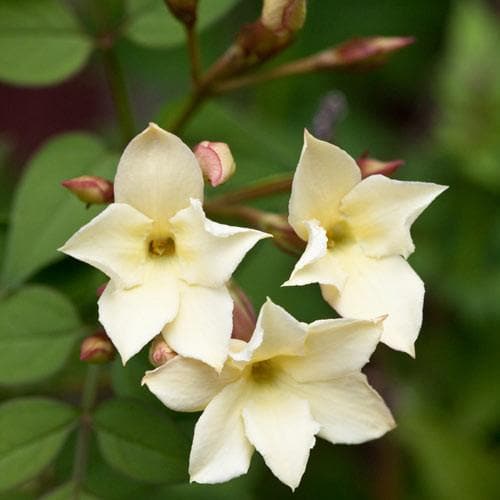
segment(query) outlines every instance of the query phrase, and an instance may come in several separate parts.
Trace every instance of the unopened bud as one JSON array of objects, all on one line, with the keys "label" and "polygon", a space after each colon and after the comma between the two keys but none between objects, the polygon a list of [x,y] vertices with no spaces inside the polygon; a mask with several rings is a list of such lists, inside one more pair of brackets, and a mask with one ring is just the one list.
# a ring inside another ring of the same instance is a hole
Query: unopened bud
[{"label": "unopened bud", "polygon": [[88,363],[97,364],[102,364],[111,361],[114,357],[116,352],[114,347],[104,331],[99,331],[84,339],[81,345],[80,352],[80,360]]},{"label": "unopened bud", "polygon": [[113,202],[114,196],[113,183],[103,178],[96,176],[82,176],[64,181],[61,184],[68,189],[80,199],[80,200],[89,205],[94,204],[104,204]]},{"label": "unopened bud", "polygon": [[165,4],[166,4],[168,8],[175,17],[184,24],[188,26],[192,26],[196,23],[197,10],[197,6],[198,0],[165,0]]},{"label": "unopened bud", "polygon": [[241,53],[243,60],[239,62],[239,70],[263,63],[267,60],[283,50],[293,41],[296,33],[304,24],[306,12],[306,0],[265,0],[261,16],[256,22],[243,26],[236,40],[236,46]]},{"label": "unopened bud", "polygon": [[99,286],[96,290],[96,295],[98,299],[102,294],[103,294],[105,289],[109,282],[106,282]]},{"label": "unopened bud", "polygon": [[248,342],[250,339],[255,329],[257,316],[251,302],[247,296],[241,288],[232,281],[229,285],[229,290],[234,303],[233,310],[233,328],[231,337]]},{"label": "unopened bud", "polygon": [[363,178],[367,177],[371,175],[379,174],[389,176],[405,163],[404,160],[394,160],[385,162],[369,157],[367,153],[364,153],[361,157],[357,159],[357,163],[360,168],[362,177]]},{"label": "unopened bud", "polygon": [[287,216],[278,214],[266,213],[260,220],[260,229],[273,235],[273,242],[282,250],[292,255],[297,255],[303,252],[305,248],[305,244],[295,232],[287,220]]},{"label": "unopened bud", "polygon": [[415,39],[412,37],[369,37],[349,40],[334,48],[326,50],[320,54],[320,58],[324,67],[336,67],[340,66],[365,67],[369,68],[384,63],[389,55],[401,49],[414,43]]},{"label": "unopened bud", "polygon": [[210,184],[215,187],[225,182],[234,174],[236,167],[234,160],[229,147],[226,143],[203,141],[194,148],[194,153],[199,163],[205,178],[209,180]]},{"label": "unopened bud", "polygon": [[157,335],[153,340],[150,345],[149,354],[149,361],[153,366],[158,367],[164,364],[175,357],[178,354],[170,348],[161,335]]},{"label": "unopened bud", "polygon": [[301,29],[304,24],[306,16],[306,0],[264,0],[263,8],[261,18],[262,25],[275,32],[285,32],[290,35]]}]

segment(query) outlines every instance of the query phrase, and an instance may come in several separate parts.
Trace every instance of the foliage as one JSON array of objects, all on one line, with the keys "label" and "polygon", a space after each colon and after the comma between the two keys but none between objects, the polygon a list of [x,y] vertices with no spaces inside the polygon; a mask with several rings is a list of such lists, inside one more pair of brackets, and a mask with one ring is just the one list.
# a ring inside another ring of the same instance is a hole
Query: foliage
[{"label": "foliage", "polygon": [[[269,176],[292,172],[299,154],[304,126],[311,127],[322,97],[334,90],[344,95],[348,107],[335,128],[334,140],[357,156],[367,149],[379,158],[406,158],[400,177],[450,184],[451,189],[414,228],[418,251],[411,263],[427,283],[425,322],[417,347],[417,364],[380,346],[370,378],[389,397],[399,427],[388,440],[356,448],[319,446],[313,452],[310,469],[293,498],[490,499],[498,492],[500,397],[498,386],[500,268],[500,216],[498,200],[500,181],[500,69],[498,55],[500,15],[484,0],[385,2],[310,2],[307,22],[295,45],[277,59],[279,65],[357,35],[409,33],[420,41],[382,68],[370,73],[306,75],[267,83],[207,102],[186,126],[182,136],[190,145],[205,139],[229,142],[238,167],[235,177],[224,187],[206,190],[209,198]],[[291,498],[291,493],[265,472],[261,462],[255,459],[248,477],[213,487],[187,484],[187,464],[194,417],[169,412],[139,384],[147,364],[144,352],[124,367],[117,361],[100,369],[98,408],[85,408],[85,374],[75,357],[78,338],[96,328],[94,287],[106,280],[101,274],[63,259],[56,249],[101,208],[86,208],[59,185],[62,180],[87,173],[112,178],[119,152],[104,123],[98,135],[78,131],[54,136],[31,157],[11,199],[5,174],[13,160],[0,152],[0,402],[0,498],[42,498],[51,500],[73,498],[73,463],[81,430],[91,421],[87,474],[80,479],[80,499],[176,498]],[[0,0],[0,80],[12,86],[50,86],[74,76],[87,65],[99,67],[104,33],[111,32],[128,79],[169,101],[155,103],[150,115],[171,121],[182,102],[172,103],[186,85],[182,64],[184,33],[181,25],[167,12],[161,0],[114,0],[96,16],[90,1]],[[280,288],[297,260],[266,241],[248,257],[235,277],[258,307],[272,289],[273,299],[305,322],[332,316],[316,287]],[[231,41],[237,26],[252,19],[260,3],[201,0],[202,62],[212,61]],[[288,194],[256,201],[255,207],[286,213]]]}]

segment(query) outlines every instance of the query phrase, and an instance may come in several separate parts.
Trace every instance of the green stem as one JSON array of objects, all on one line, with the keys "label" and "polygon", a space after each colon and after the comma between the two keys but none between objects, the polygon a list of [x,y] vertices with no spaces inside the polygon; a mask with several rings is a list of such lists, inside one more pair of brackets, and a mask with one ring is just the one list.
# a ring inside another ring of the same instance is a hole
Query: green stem
[{"label": "green stem", "polygon": [[186,30],[187,42],[189,57],[191,68],[191,73],[193,84],[195,87],[199,86],[201,79],[202,71],[200,50],[197,33],[195,28],[195,24],[190,26],[186,26]]},{"label": "green stem", "polygon": [[268,179],[260,182],[213,198],[207,201],[205,206],[208,210],[212,210],[217,207],[239,203],[271,195],[290,191],[292,183],[292,174],[285,174]]},{"label": "green stem", "polygon": [[215,81],[219,78],[225,77],[227,72],[230,74],[233,67],[237,62],[240,55],[236,46],[232,46],[207,70],[205,74],[200,76],[196,86],[177,116],[169,123],[164,124],[165,128],[176,134],[179,134],[192,116],[209,96],[213,95],[212,88]]},{"label": "green stem", "polygon": [[232,218],[237,218],[243,220],[252,226],[262,230],[262,220],[265,213],[252,207],[241,205],[229,205],[225,206],[221,205],[216,205],[214,206],[205,206],[207,213],[211,215]]},{"label": "green stem", "polygon": [[74,486],[73,493],[73,498],[76,500],[80,497],[82,486],[85,479],[88,457],[89,441],[91,434],[91,412],[94,406],[97,396],[99,377],[99,371],[100,367],[97,365],[89,365],[88,367],[83,389],[81,403],[81,412],[80,423],[73,465],[73,482]]},{"label": "green stem", "polygon": [[119,59],[113,47],[102,49],[103,61],[107,79],[111,94],[114,104],[120,129],[122,141],[125,146],[135,134],[135,129],[133,113],[129,99],[124,74]]},{"label": "green stem", "polygon": [[[294,75],[311,73],[325,68],[319,63],[323,62],[316,55],[287,63],[267,71],[240,76],[224,81],[219,84],[214,88],[214,92],[219,94],[228,92],[270,81]],[[328,69],[335,69],[333,67]]]},{"label": "green stem", "polygon": [[173,120],[170,124],[165,124],[165,127],[171,132],[175,134],[179,134],[185,126],[191,117],[199,108],[203,103],[207,95],[206,90],[202,87],[200,87],[191,94],[183,107],[180,112]]}]

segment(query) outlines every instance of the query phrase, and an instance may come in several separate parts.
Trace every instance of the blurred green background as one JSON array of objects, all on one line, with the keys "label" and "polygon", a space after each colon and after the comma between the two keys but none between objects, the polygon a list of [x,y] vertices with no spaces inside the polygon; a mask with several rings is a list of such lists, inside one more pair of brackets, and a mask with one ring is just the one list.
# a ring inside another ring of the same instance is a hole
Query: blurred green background
[{"label": "blurred green background", "polygon": [[[405,499],[488,500],[500,498],[500,57],[500,3],[492,1],[445,0],[311,1],[305,26],[295,44],[269,65],[294,60],[358,35],[414,35],[418,42],[394,56],[385,66],[370,72],[314,74],[271,82],[210,101],[191,121],[182,136],[190,146],[205,139],[229,142],[239,168],[235,176],[219,193],[279,172],[293,172],[302,146],[302,128],[318,126],[314,118],[329,95],[341,105],[331,139],[357,157],[367,150],[376,158],[407,160],[394,177],[448,184],[451,188],[422,215],[412,230],[417,250],[409,260],[427,285],[423,324],[415,360],[380,345],[367,371],[372,383],[386,398],[398,423],[397,429],[378,441],[357,447],[333,446],[318,439],[300,487],[294,492],[295,499]],[[151,120],[162,120],[189,90],[189,66],[175,27],[165,31],[161,0],[110,0],[105,2],[34,0],[18,0],[23,9],[13,9],[14,0],[0,0],[0,256],[2,260],[0,321],[0,499],[70,498],[76,439],[73,404],[78,405],[86,367],[78,359],[79,339],[96,329],[96,288],[106,280],[95,270],[57,254],[54,250],[99,209],[86,209],[59,186],[61,180],[88,172],[112,177],[121,145],[99,52],[92,52],[92,43],[75,32],[106,33],[126,17],[126,30],[115,46],[130,91],[138,132]],[[138,384],[148,362],[144,352],[123,368],[118,360],[102,369],[98,406],[82,498],[123,499],[215,499],[292,498],[291,492],[274,478],[255,453],[249,475],[221,486],[203,486],[186,484],[187,450],[195,416],[170,413]],[[333,315],[315,287],[280,288],[296,262],[265,240],[246,259],[235,276],[258,308],[268,294],[304,322]],[[213,8],[219,17],[203,31],[201,39],[205,67],[227,47],[242,24],[258,17],[261,2],[201,0],[208,23]],[[258,202],[265,209],[286,212],[287,195]],[[173,463],[181,472],[167,472]]]}]

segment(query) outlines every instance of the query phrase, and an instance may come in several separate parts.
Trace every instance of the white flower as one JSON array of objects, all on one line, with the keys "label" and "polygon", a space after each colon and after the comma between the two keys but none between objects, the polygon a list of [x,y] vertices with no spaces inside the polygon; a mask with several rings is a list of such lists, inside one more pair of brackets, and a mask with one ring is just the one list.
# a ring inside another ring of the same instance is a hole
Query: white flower
[{"label": "white flower", "polygon": [[60,250],[99,269],[112,279],[99,299],[99,319],[125,362],[161,331],[169,347],[179,354],[202,360],[217,369],[221,368],[227,355],[232,326],[232,300],[225,284],[247,251],[267,234],[258,231],[219,224],[207,219],[202,209],[203,187],[202,173],[194,154],[179,138],[153,124],[132,140],[122,155],[114,182],[115,202],[70,238]]},{"label": "white flower", "polygon": [[397,181],[381,175],[374,175],[361,180],[360,170],[356,163],[346,152],[331,144],[316,139],[306,131],[304,146],[293,181],[289,210],[289,222],[300,237],[307,242],[307,246],[286,285],[302,285],[319,282],[324,299],[343,316],[354,318],[374,317],[387,314],[381,341],[393,348],[414,355],[414,343],[418,335],[422,320],[424,286],[421,280],[405,260],[414,250],[409,228],[423,210],[448,187],[430,183]]},{"label": "white flower", "polygon": [[269,300],[261,309],[254,334],[248,343],[233,339],[231,353],[220,375],[199,361],[177,357],[145,375],[143,382],[169,408],[181,411],[205,410],[196,424],[189,466],[191,481],[206,483],[224,482],[247,472],[255,446],[275,476],[293,489],[297,487],[305,470],[310,450],[314,446],[316,435],[334,443],[359,443],[379,437],[395,426],[390,412],[380,397],[369,385],[360,370],[375,349],[381,333],[381,321],[369,321],[338,319],[317,321],[309,325],[299,322]]}]

